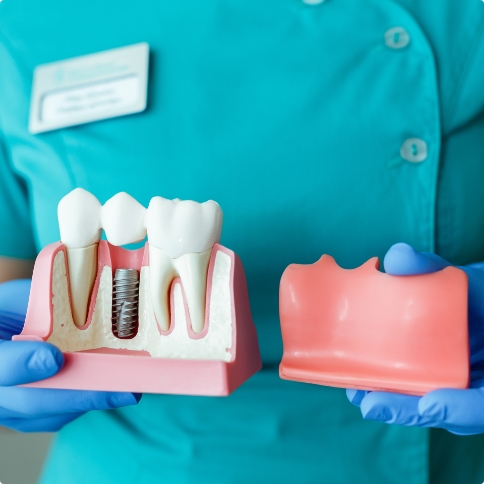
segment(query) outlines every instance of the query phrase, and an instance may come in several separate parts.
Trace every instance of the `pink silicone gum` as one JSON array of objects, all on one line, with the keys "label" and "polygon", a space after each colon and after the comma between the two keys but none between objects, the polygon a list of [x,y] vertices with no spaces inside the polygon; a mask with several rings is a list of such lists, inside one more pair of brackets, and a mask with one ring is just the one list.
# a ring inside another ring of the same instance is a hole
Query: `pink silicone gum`
[{"label": "pink silicone gum", "polygon": [[371,259],[357,269],[347,270],[340,268],[331,256],[325,255],[313,265],[290,265],[283,274],[280,287],[280,317],[284,348],[283,358],[280,367],[280,377],[285,379],[338,387],[399,392],[420,395],[437,388],[467,388],[469,383],[469,350],[467,312],[467,276],[462,270],[452,267],[430,274],[414,276],[393,276],[378,271],[378,258]]},{"label": "pink silicone gum", "polygon": [[[208,360],[153,358],[146,352],[103,348],[79,352],[65,352],[65,365],[58,374],[48,379],[26,385],[31,387],[90,390],[119,391],[216,396],[227,396],[262,367],[256,331],[251,315],[244,269],[238,256],[233,252],[216,243],[213,249],[209,266],[207,286],[207,300],[209,300],[216,254],[220,251],[231,257],[230,287],[232,300],[232,347],[227,350],[231,353],[231,362]],[[36,260],[32,282],[32,286],[25,324],[22,333],[12,339],[46,341],[52,332],[53,322],[52,291],[54,257],[62,250],[68,260],[64,244],[55,243],[44,248]],[[98,288],[101,271],[107,265],[114,270],[118,267],[139,269],[148,263],[148,244],[135,252],[112,246],[107,241],[100,241],[98,249],[98,273],[92,294],[88,320],[84,328],[89,325]],[[206,326],[200,335],[190,334],[193,338],[203,338],[210,329]]]}]

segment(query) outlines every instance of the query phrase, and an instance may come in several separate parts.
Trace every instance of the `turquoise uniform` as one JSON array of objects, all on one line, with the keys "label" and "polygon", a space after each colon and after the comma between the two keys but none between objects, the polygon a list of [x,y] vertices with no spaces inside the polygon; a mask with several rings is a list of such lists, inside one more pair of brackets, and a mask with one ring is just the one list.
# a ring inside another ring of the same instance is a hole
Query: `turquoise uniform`
[{"label": "turquoise uniform", "polygon": [[[146,206],[152,196],[218,201],[225,212],[222,243],[240,255],[246,270],[253,314],[259,336],[264,368],[228,398],[145,395],[138,406],[114,411],[88,413],[58,433],[42,478],[43,484],[126,483],[371,483],[406,484],[477,482],[484,480],[484,438],[458,438],[442,431],[392,426],[362,420],[359,410],[348,403],[342,390],[279,380],[278,369],[282,348],[278,316],[279,277],[290,262],[311,263],[328,252],[344,267],[355,267],[374,255],[382,257],[391,244],[404,241],[423,251],[434,251],[458,265],[484,259],[484,10],[482,2],[443,0],[333,0],[311,5],[298,0],[117,1],[41,2],[3,1],[0,10],[0,255],[31,258],[44,246],[59,239],[56,212],[58,200],[75,187],[84,187],[104,202],[118,191],[128,192]],[[35,135],[27,131],[33,68],[40,64],[144,41],[151,47],[148,104],[146,112]]]}]

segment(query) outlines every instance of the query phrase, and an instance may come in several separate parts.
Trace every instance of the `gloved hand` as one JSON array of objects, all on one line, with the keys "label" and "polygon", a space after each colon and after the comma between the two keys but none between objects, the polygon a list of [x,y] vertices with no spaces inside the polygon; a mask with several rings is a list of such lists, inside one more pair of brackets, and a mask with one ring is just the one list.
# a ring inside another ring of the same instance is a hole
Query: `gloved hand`
[{"label": "gloved hand", "polygon": [[[360,406],[363,418],[401,425],[428,427],[439,427],[459,435],[468,435],[484,432],[484,262],[461,267],[468,275],[469,289],[469,308],[468,317],[471,357],[471,388],[466,390],[442,389],[432,391],[421,397],[385,392],[371,392],[347,389],[347,396],[351,403]],[[417,252],[407,244],[400,243],[391,247],[384,259],[384,268],[387,273],[395,275],[410,275],[431,273],[452,265],[435,254]]]},{"label": "gloved hand", "polygon": [[29,341],[10,342],[12,336],[21,332],[24,323],[31,280],[17,280],[0,284],[0,425],[24,432],[49,432],[56,431],[85,412],[92,410],[104,410],[137,404],[141,398],[140,394],[65,390],[58,390],[16,387],[16,385],[38,381],[54,375],[62,368],[64,360],[62,352],[54,346],[48,343]]}]

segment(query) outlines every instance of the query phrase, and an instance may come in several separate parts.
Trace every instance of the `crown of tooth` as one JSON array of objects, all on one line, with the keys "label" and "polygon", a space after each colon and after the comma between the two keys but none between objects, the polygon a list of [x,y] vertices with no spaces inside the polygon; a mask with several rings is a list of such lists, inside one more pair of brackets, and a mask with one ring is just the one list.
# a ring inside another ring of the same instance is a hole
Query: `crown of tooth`
[{"label": "crown of tooth", "polygon": [[101,233],[101,222],[100,218],[101,204],[95,196],[83,189],[77,188],[64,197],[58,205],[58,217],[61,240],[67,248],[72,315],[75,323],[79,327],[85,324],[87,316],[89,299],[95,279],[97,270],[97,243],[100,239]]},{"label": "crown of tooth", "polygon": [[161,197],[154,197],[150,202],[147,212],[146,223],[150,245],[161,249],[172,258],[177,258],[186,253],[200,253],[212,248],[214,244],[220,240],[223,217],[220,207],[215,201],[208,201],[202,204],[192,201],[169,200]]},{"label": "crown of tooth", "polygon": [[58,217],[61,239],[65,246],[69,248],[82,248],[87,247],[99,241],[101,236],[101,205],[98,199],[89,192],[81,188],[76,188],[60,200],[58,207]]},{"label": "crown of tooth", "polygon": [[101,213],[101,220],[107,239],[112,245],[119,246],[137,242],[144,239],[146,235],[145,217],[146,209],[137,201],[127,193],[122,192],[117,194],[107,201],[102,208]]},{"label": "crown of tooth", "polygon": [[205,319],[206,279],[212,246],[220,240],[223,215],[218,203],[211,201],[200,204],[193,201],[168,200],[160,197],[155,197],[150,202],[147,213],[147,230],[150,247],[150,287],[152,304],[158,323],[165,332],[169,327],[170,318],[168,298],[169,289],[174,277],[179,276],[183,285],[193,331],[198,334],[203,330]]}]

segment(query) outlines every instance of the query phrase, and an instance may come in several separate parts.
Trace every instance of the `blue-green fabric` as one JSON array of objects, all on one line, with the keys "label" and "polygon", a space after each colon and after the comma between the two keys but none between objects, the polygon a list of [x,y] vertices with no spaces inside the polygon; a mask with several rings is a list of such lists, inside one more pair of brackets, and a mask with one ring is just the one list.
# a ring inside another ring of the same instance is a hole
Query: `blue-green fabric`
[{"label": "blue-green fabric", "polygon": [[[374,255],[382,256],[392,243],[408,242],[418,250],[435,251],[456,264],[484,260],[484,87],[484,11],[480,2],[444,0],[333,0],[310,6],[298,0],[114,1],[55,2],[18,0],[0,3],[0,111],[1,137],[0,254],[24,258],[59,238],[55,209],[60,198],[78,185],[91,191],[103,202],[117,192],[127,191],[146,206],[151,196],[218,201],[225,212],[222,243],[239,254],[246,270],[253,313],[265,368],[228,398],[145,395],[137,408],[88,414],[59,432],[41,482],[45,483],[231,483],[260,482],[425,484],[443,468],[451,483],[464,473],[477,481],[484,479],[484,441],[473,438],[466,461],[450,467],[446,454],[455,454],[466,440],[453,439],[432,449],[427,429],[393,427],[362,420],[358,410],[347,402],[341,390],[281,381],[276,370],[282,351],[278,314],[278,283],[283,270],[290,262],[309,263],[328,252],[344,267],[354,267]],[[37,135],[26,132],[32,76],[35,65],[143,41],[151,46],[148,109],[142,113]],[[420,138],[428,144],[428,157],[419,164],[402,159],[399,148],[407,138]],[[384,33],[395,25],[405,28],[411,41],[403,50],[386,46]]]}]

